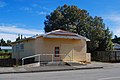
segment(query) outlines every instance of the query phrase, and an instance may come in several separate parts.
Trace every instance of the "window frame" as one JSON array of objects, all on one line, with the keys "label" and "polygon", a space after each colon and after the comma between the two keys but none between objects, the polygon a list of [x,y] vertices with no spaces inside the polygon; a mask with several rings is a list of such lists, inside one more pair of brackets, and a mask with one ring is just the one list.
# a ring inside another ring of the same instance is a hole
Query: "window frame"
[{"label": "window frame", "polygon": [[24,44],[22,42],[20,45],[20,51],[24,52]]},{"label": "window frame", "polygon": [[[59,57],[60,51],[60,47],[55,47],[54,50],[54,55],[55,57]],[[58,50],[58,51],[57,52],[57,50]]]}]

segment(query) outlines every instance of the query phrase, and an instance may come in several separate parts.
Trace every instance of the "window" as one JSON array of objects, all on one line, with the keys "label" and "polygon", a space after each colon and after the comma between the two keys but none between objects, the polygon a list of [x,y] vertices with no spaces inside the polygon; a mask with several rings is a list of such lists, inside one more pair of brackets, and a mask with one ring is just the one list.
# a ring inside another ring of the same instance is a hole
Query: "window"
[{"label": "window", "polygon": [[59,51],[60,53],[59,48],[59,47],[55,47],[55,57],[59,57]]},{"label": "window", "polygon": [[21,44],[20,47],[21,51],[24,51],[24,44]]}]

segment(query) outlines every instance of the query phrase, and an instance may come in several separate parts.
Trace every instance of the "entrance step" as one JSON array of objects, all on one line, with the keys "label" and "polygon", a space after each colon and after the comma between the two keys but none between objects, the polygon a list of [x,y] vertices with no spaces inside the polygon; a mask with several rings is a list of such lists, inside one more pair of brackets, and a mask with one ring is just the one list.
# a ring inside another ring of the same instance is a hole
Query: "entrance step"
[{"label": "entrance step", "polygon": [[86,65],[88,64],[77,62],[65,62],[65,65],[72,66],[79,66]]}]

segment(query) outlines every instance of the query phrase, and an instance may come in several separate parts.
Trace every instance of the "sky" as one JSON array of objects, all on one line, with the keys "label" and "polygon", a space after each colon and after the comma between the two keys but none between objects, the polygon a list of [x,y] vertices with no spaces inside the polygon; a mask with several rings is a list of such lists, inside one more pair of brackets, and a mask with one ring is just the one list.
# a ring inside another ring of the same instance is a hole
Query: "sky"
[{"label": "sky", "polygon": [[38,34],[43,34],[44,32],[44,23],[46,15],[48,15],[59,6],[63,6],[65,4],[70,5],[74,5],[78,6],[78,8],[87,10],[92,17],[97,16],[102,17],[107,28],[108,26],[110,30],[111,31],[113,32],[113,36],[116,35],[119,37],[120,37],[120,0],[0,0],[0,39],[2,38],[5,40],[10,40],[15,41],[15,40],[18,35],[18,34],[22,34],[24,36],[28,36],[26,37],[32,36]]}]

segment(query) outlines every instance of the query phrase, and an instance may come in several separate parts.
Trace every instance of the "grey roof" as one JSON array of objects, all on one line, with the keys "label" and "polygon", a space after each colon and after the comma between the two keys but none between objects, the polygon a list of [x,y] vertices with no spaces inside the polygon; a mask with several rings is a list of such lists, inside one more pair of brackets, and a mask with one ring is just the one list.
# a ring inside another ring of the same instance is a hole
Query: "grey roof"
[{"label": "grey roof", "polygon": [[113,48],[116,49],[120,49],[120,44],[116,43],[112,43],[114,44]]},{"label": "grey roof", "polygon": [[83,39],[87,41],[91,41],[87,38],[82,36],[75,33],[70,32],[62,30],[56,30],[54,31],[53,31],[46,33],[42,35],[44,38],[60,38],[73,39]]},{"label": "grey roof", "polygon": [[[34,39],[41,36],[45,38],[59,38],[72,39],[83,39],[87,41],[91,41],[89,39],[78,34],[71,32],[62,30],[58,29],[60,30],[55,30],[50,32],[38,35],[38,34],[31,37],[28,37],[28,38],[17,41],[15,42],[18,42],[30,39]],[[15,43],[14,41],[13,43]]]},{"label": "grey roof", "polygon": [[116,43],[113,43],[115,47],[116,46],[120,46],[120,44]]}]

